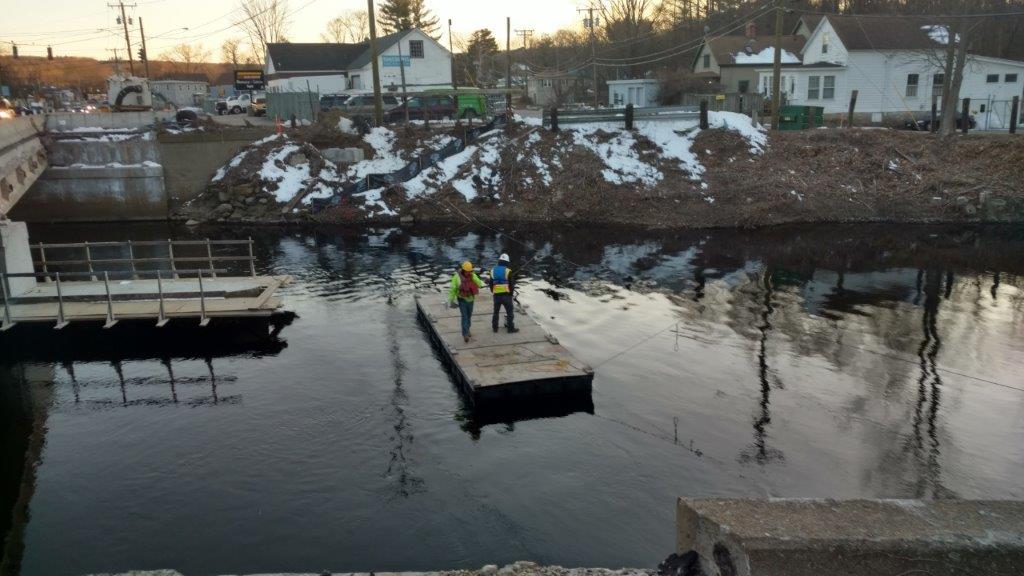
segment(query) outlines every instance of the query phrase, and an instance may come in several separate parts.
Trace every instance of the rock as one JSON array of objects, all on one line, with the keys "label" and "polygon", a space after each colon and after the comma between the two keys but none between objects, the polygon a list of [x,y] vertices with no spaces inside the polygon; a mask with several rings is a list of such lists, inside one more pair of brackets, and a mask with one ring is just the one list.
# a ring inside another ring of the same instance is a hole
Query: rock
[{"label": "rock", "polygon": [[361,148],[328,148],[320,151],[324,159],[336,164],[345,164],[358,162],[364,160],[365,154]]},{"label": "rock", "polygon": [[230,214],[235,209],[233,205],[226,203],[224,203],[217,206],[216,211],[224,215]]},{"label": "rock", "polygon": [[481,568],[479,572],[480,572],[481,576],[492,576],[498,572],[498,567],[492,563]]},{"label": "rock", "polygon": [[227,190],[221,189],[217,193],[218,201],[222,203],[230,201],[231,197],[230,193]]},{"label": "rock", "polygon": [[414,222],[414,217],[410,215],[404,215],[399,218],[400,223],[406,224],[410,224]]},{"label": "rock", "polygon": [[563,216],[567,219],[571,219],[575,216],[575,212],[573,211],[568,211],[563,213]]},{"label": "rock", "polygon": [[250,195],[253,193],[253,187],[248,184],[244,184],[240,185],[237,185],[232,188],[232,193],[237,197],[242,197]]},{"label": "rock", "polygon": [[538,567],[537,563],[529,561],[518,561],[513,564],[513,568],[517,570],[530,570],[535,569]]},{"label": "rock", "polygon": [[497,576],[512,576],[514,573],[514,567],[510,565],[503,567],[497,571]]},{"label": "rock", "polygon": [[286,161],[287,164],[294,167],[310,163],[306,155],[302,153],[295,153],[288,157]]},{"label": "rock", "polygon": [[185,224],[187,226],[196,226],[200,224],[200,221],[193,219],[188,219]]},{"label": "rock", "polygon": [[269,199],[265,197],[261,198],[257,201],[261,204],[267,204],[269,201]]},{"label": "rock", "polygon": [[251,206],[257,203],[257,198],[253,197],[254,196],[249,196],[244,199],[244,204],[247,206]]}]

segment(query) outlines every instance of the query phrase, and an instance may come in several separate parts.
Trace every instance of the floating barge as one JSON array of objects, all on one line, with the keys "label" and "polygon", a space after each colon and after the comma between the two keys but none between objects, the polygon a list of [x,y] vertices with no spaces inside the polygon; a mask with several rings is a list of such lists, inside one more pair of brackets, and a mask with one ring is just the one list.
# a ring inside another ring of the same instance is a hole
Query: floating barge
[{"label": "floating barge", "polygon": [[476,300],[473,317],[472,340],[466,344],[461,335],[459,309],[450,307],[443,293],[416,296],[418,316],[427,328],[432,340],[442,353],[454,377],[474,403],[503,399],[522,399],[532,395],[590,393],[594,371],[574,356],[520,307],[516,306],[516,324],[520,331],[509,334],[502,325],[496,334],[491,329],[493,302],[491,294],[481,291]]}]

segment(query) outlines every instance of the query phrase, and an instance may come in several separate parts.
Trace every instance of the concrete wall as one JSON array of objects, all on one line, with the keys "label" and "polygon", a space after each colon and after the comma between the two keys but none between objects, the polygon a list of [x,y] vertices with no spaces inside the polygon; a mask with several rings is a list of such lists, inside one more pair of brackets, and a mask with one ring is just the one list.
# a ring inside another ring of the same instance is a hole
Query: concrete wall
[{"label": "concrete wall", "polygon": [[68,222],[165,220],[168,216],[168,199],[164,188],[163,169],[160,165],[114,167],[98,166],[80,168],[64,167],[52,167],[46,171],[14,209],[11,216],[30,222]]},{"label": "concrete wall", "polygon": [[[29,244],[29,236],[25,222],[1,221],[0,226],[0,272],[11,273],[30,273],[34,271],[33,262]],[[11,278],[4,281],[8,296],[17,296],[31,290],[36,284],[35,278]]]},{"label": "concrete wall", "polygon": [[172,210],[195,197],[205,189],[216,170],[225,164],[245,146],[272,133],[271,130],[250,129],[216,133],[195,133],[175,135],[163,134],[158,137],[160,161],[164,168],[165,188],[168,195],[168,204]]},{"label": "concrete wall", "polygon": [[42,129],[42,119],[37,117],[20,117],[0,122],[0,215],[6,215],[26,192],[45,169],[47,162],[45,151],[37,135]]},{"label": "concrete wall", "polygon": [[52,131],[69,131],[78,128],[138,128],[150,125],[156,122],[174,118],[175,113],[171,111],[144,111],[140,112],[116,112],[83,114],[79,113],[55,113],[47,115],[45,129]]}]

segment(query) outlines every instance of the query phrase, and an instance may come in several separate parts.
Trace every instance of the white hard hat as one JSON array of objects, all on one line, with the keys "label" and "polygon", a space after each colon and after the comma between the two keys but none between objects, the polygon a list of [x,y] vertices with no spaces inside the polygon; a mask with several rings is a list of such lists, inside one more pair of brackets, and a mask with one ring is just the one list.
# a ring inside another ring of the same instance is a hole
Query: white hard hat
[{"label": "white hard hat", "polygon": [[502,253],[499,257],[499,262],[510,262],[510,259],[507,253]]}]

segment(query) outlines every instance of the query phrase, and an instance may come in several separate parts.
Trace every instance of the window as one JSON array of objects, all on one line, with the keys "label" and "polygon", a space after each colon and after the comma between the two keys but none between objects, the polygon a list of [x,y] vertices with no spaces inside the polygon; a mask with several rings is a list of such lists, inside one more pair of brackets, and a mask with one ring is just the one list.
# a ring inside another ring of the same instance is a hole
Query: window
[{"label": "window", "polygon": [[815,100],[819,99],[820,93],[820,86],[821,76],[809,76],[808,79],[808,85],[807,100]]},{"label": "window", "polygon": [[827,32],[823,32],[822,36],[821,53],[826,54],[829,52],[830,34]]},{"label": "window", "polygon": [[822,93],[823,99],[834,99],[835,95],[835,76],[824,76],[824,87]]},{"label": "window", "polygon": [[710,54],[705,54],[703,57],[703,68],[708,69],[706,68],[710,68]]},{"label": "window", "polygon": [[749,89],[749,80],[740,80],[738,83],[738,93],[747,93]]},{"label": "window", "polygon": [[944,81],[944,74],[934,74],[932,81],[932,97],[941,97],[943,89]]},{"label": "window", "polygon": [[409,40],[409,52],[410,58],[424,58],[424,45],[422,40]]},{"label": "window", "polygon": [[1016,83],[1018,80],[1018,75],[1016,74],[1006,74],[1003,80],[1007,83]]},{"label": "window", "polygon": [[986,77],[986,82],[989,83],[997,83],[999,80],[999,75],[997,74],[988,74]]},{"label": "window", "polygon": [[911,98],[916,98],[918,95],[919,74],[908,74],[907,78],[906,89],[906,97]]}]

